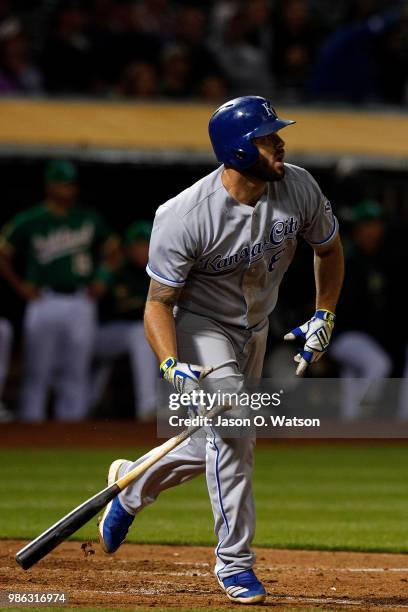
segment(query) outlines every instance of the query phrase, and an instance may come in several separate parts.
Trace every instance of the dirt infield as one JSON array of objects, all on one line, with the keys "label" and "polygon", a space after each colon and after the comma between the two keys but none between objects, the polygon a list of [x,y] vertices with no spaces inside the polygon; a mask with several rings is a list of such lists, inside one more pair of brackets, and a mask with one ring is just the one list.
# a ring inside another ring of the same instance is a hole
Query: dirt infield
[{"label": "dirt infield", "polygon": [[[104,556],[97,544],[85,545],[78,542],[65,543],[26,573],[15,564],[14,555],[24,542],[2,541],[0,545],[0,591],[39,592],[64,592],[69,596],[69,607],[146,608],[197,609],[238,609],[228,602],[220,590],[212,574],[213,550],[205,547],[182,547],[139,545],[124,545],[115,556]],[[408,610],[408,558],[402,555],[257,549],[257,571],[266,586],[269,596],[265,606],[251,606],[251,610],[271,608],[275,610]]]}]

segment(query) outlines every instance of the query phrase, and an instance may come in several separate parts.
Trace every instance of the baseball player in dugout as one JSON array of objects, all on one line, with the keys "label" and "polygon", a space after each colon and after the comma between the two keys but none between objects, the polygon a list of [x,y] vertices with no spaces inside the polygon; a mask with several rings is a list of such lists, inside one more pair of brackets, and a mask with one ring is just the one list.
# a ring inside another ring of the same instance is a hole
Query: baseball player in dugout
[{"label": "baseball player in dugout", "polygon": [[[22,390],[19,418],[24,421],[39,422],[45,419],[49,389],[53,386],[55,393],[55,416],[57,420],[70,421],[81,420],[87,416],[88,402],[89,367],[93,346],[96,323],[96,304],[97,292],[92,282],[95,266],[101,256],[107,257],[118,248],[118,242],[99,214],[78,205],[77,169],[69,161],[51,161],[47,166],[45,175],[46,191],[44,202],[18,214],[3,228],[0,238],[0,272],[20,296],[27,302],[23,324],[24,344],[24,364]],[[23,260],[24,272],[20,275],[13,261],[14,254]]]},{"label": "baseball player in dugout", "polygon": [[[145,333],[161,364],[161,376],[180,392],[189,393],[198,388],[203,377],[234,380],[238,390],[245,379],[261,377],[268,327],[268,316],[275,308],[280,283],[295,253],[297,240],[302,237],[313,248],[316,291],[316,308],[309,320],[286,334],[285,339],[302,342],[302,350],[295,356],[297,375],[301,374],[328,349],[335,321],[335,310],[343,279],[343,254],[336,220],[329,202],[314,179],[305,169],[284,162],[285,146],[280,130],[296,122],[279,118],[268,100],[257,96],[246,96],[229,101],[215,111],[209,121],[209,135],[216,156],[221,166],[158,208],[153,226],[147,271],[151,279],[145,314]],[[207,427],[206,436],[194,435],[159,461],[108,505],[99,524],[100,542],[106,553],[114,553],[123,541],[137,513],[157,498],[162,491],[205,472],[214,518],[217,538],[215,576],[230,601],[247,604],[265,601],[266,590],[253,571],[255,556],[251,548],[255,527],[255,511],[252,490],[253,436],[223,439],[215,427]],[[109,467],[108,480],[110,484],[146,459],[149,454],[136,461],[118,459]],[[226,367],[211,372],[211,367],[227,361]]]},{"label": "baseball player in dugout", "polygon": [[149,242],[152,228],[150,222],[138,221],[129,226],[124,235],[124,249],[118,253],[118,261],[102,264],[97,271],[97,280],[106,298],[100,302],[100,322],[96,335],[94,354],[96,362],[93,368],[91,380],[91,403],[94,407],[102,396],[110,374],[112,361],[124,355],[128,355],[132,374],[133,388],[135,399],[135,416],[142,421],[152,420],[156,415],[156,387],[158,375],[157,360],[145,337],[143,322],[144,309],[149,286],[149,278],[145,271],[148,260]]}]

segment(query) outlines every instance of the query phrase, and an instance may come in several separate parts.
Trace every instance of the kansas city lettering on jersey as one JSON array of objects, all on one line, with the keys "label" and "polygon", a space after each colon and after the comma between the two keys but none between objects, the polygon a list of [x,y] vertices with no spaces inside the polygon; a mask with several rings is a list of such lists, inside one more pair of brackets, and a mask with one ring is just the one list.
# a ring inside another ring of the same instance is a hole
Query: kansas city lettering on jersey
[{"label": "kansas city lettering on jersey", "polygon": [[40,235],[33,235],[32,242],[38,261],[43,264],[48,263],[60,257],[76,253],[86,247],[90,247],[92,243],[95,229],[93,224],[87,223],[77,229],[63,228],[50,231],[48,235],[44,236]]},{"label": "kansas city lettering on jersey", "polygon": [[[201,258],[198,262],[198,266],[200,270],[204,270],[217,272],[234,267],[239,264],[249,261],[254,258],[259,258],[263,253],[281,246],[284,241],[288,239],[295,239],[298,228],[298,221],[295,217],[291,216],[284,221],[278,220],[273,223],[269,235],[268,239],[253,244],[252,247],[246,246],[239,250],[229,255],[219,254]],[[285,249],[279,249],[279,254]]]},{"label": "kansas city lettering on jersey", "polygon": [[296,235],[298,227],[298,220],[292,216],[284,221],[275,221],[272,226],[269,239],[270,243],[275,246],[279,246],[285,239],[291,239]]}]

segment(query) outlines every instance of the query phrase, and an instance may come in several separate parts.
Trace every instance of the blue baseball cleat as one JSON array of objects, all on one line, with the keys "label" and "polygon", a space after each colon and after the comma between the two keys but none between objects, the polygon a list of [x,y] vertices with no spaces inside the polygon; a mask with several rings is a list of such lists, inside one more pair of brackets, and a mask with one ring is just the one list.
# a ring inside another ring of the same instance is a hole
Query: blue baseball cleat
[{"label": "blue baseball cleat", "polygon": [[[127,512],[120,503],[118,497],[115,497],[106,507],[98,526],[100,543],[104,552],[108,554],[113,554],[120,546],[124,541],[131,525],[135,517]],[[113,462],[109,469],[107,483],[109,485],[113,484],[119,477],[119,470],[121,466],[126,460],[120,459]]]},{"label": "blue baseball cleat", "polygon": [[223,580],[218,580],[220,585],[226,593],[229,600],[236,603],[247,604],[251,604],[260,603],[264,601],[266,597],[266,591],[261,582],[257,578],[253,570],[246,570],[226,578]]}]

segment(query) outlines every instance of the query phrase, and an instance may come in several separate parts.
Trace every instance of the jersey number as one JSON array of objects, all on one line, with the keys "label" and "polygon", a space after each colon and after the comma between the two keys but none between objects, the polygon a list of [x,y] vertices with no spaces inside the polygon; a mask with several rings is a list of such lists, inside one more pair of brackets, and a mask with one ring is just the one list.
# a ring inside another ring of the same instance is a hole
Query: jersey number
[{"label": "jersey number", "polygon": [[274,270],[276,264],[279,260],[282,254],[285,250],[285,247],[276,252],[272,255],[268,266],[268,271],[271,272]]},{"label": "jersey number", "polygon": [[89,276],[92,272],[93,267],[92,263],[92,259],[88,253],[79,253],[72,256],[72,269],[73,273],[79,276]]}]

